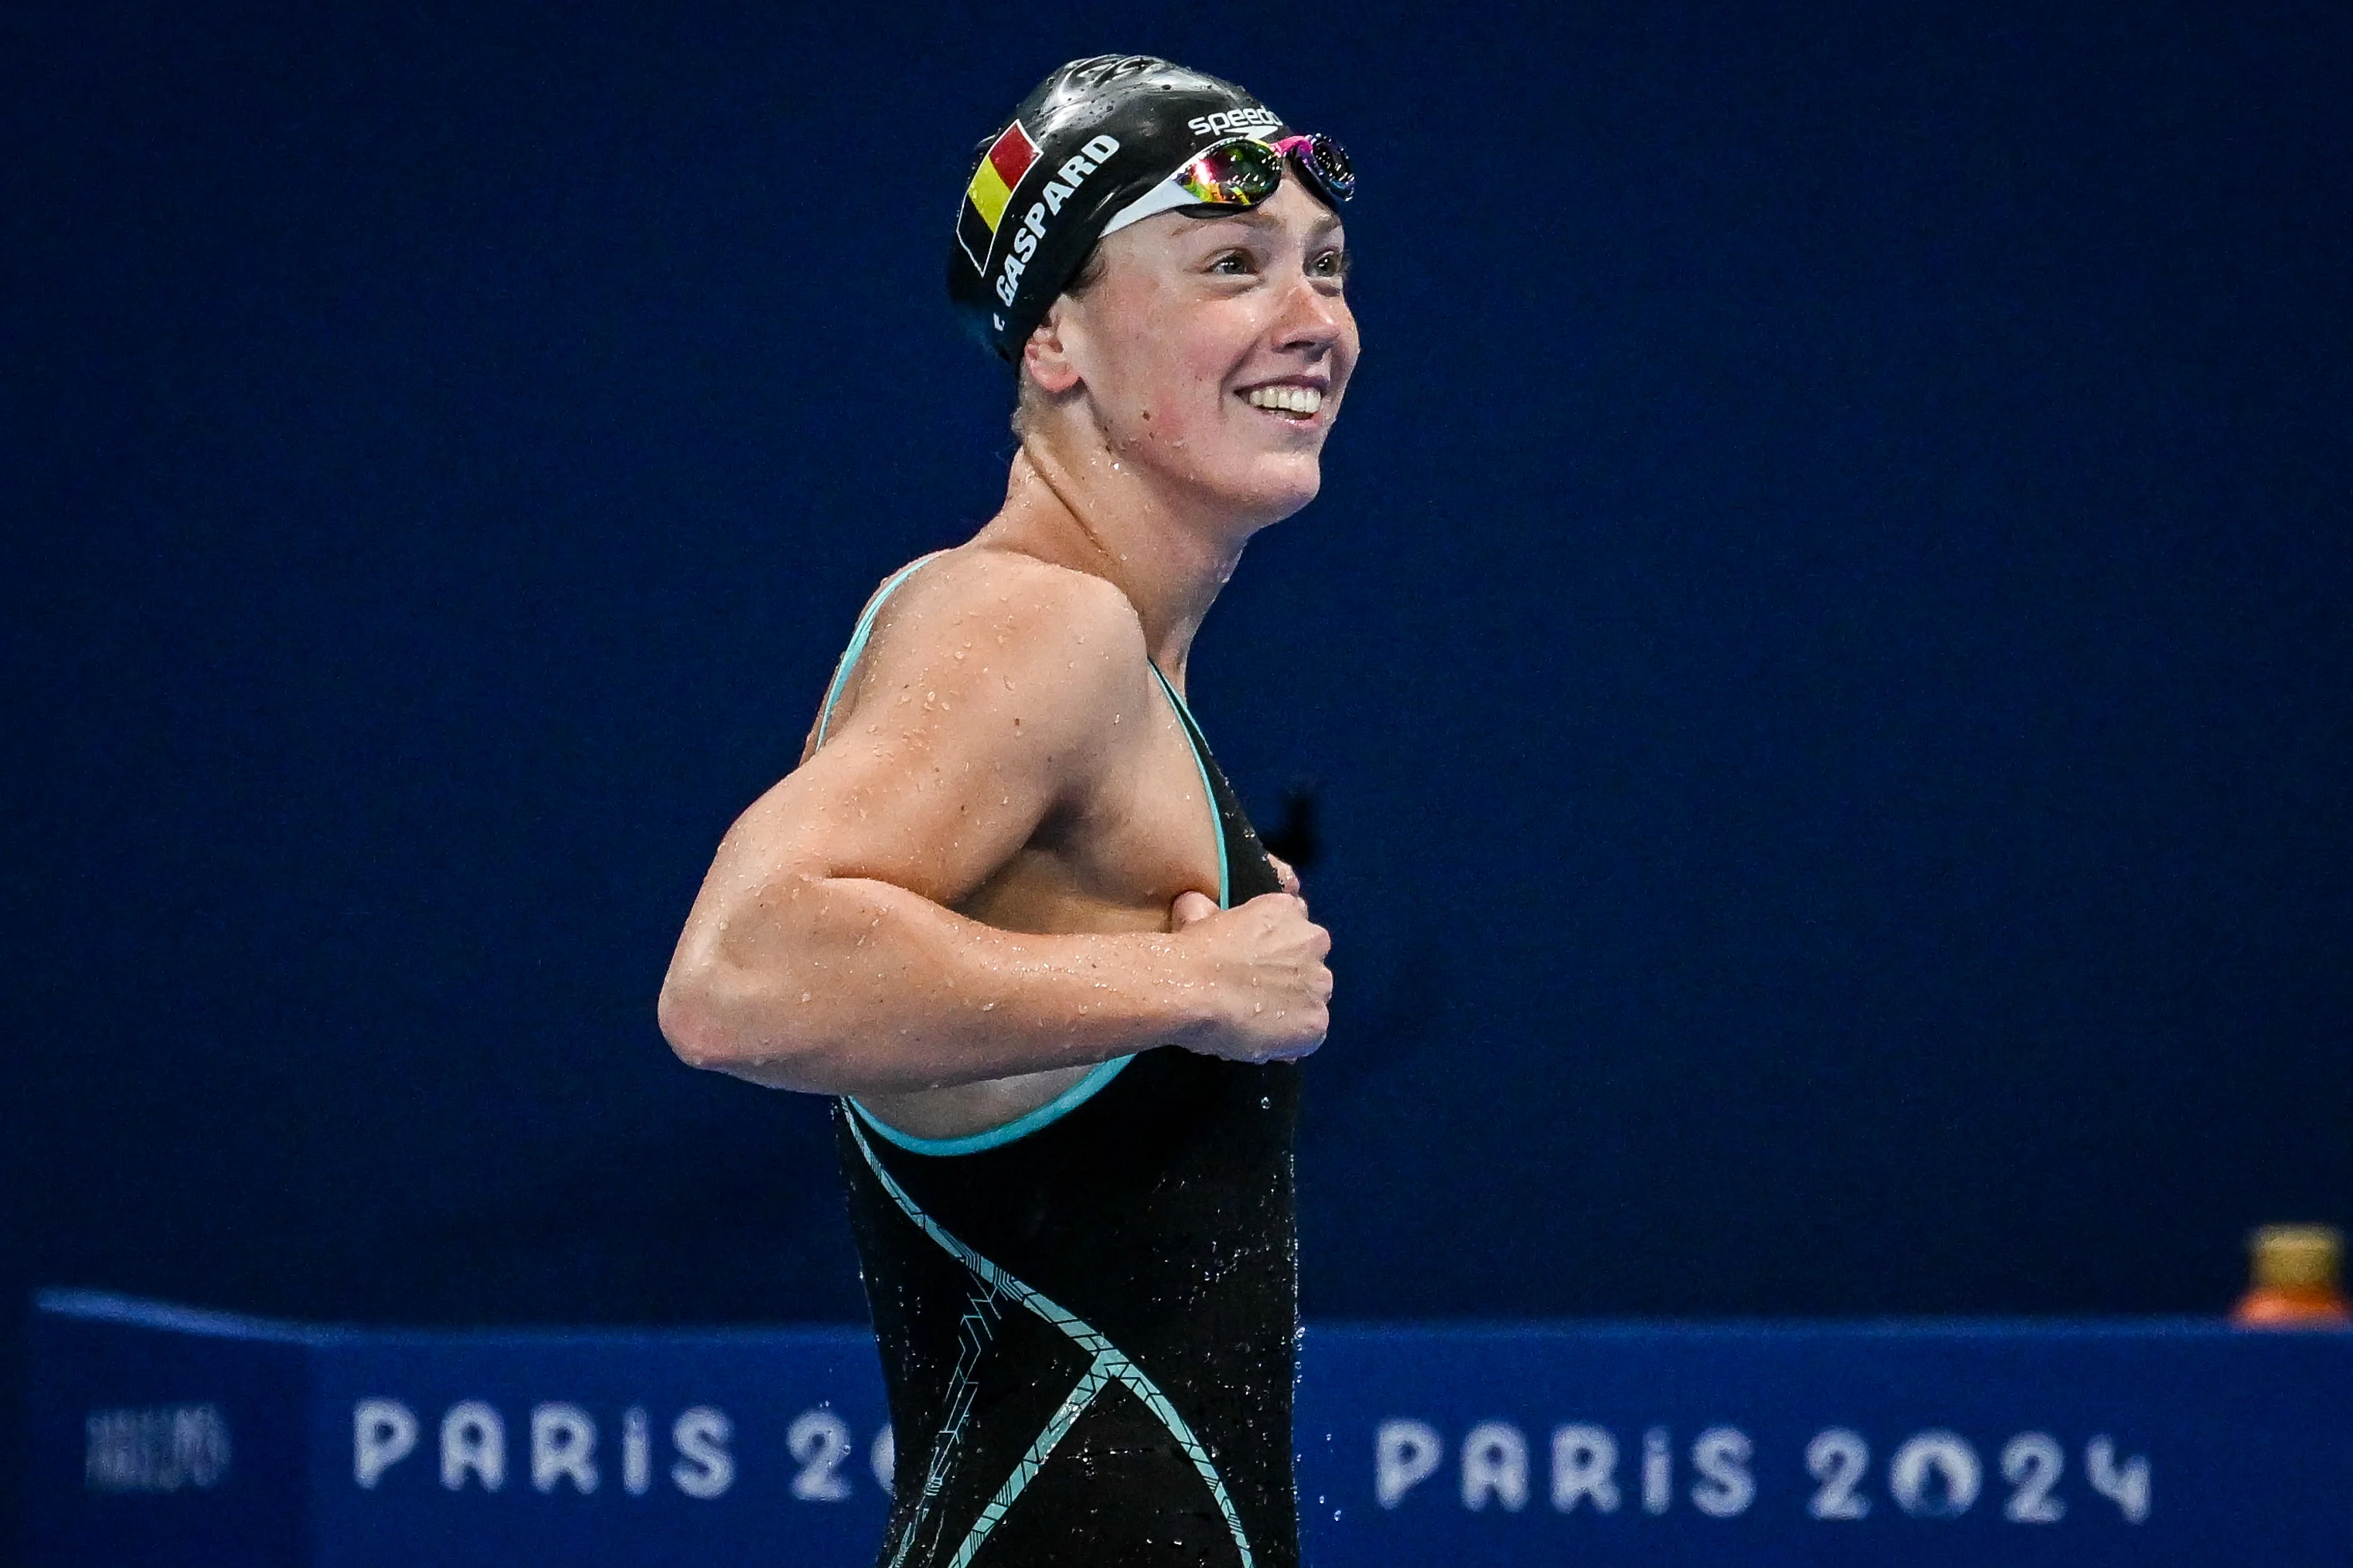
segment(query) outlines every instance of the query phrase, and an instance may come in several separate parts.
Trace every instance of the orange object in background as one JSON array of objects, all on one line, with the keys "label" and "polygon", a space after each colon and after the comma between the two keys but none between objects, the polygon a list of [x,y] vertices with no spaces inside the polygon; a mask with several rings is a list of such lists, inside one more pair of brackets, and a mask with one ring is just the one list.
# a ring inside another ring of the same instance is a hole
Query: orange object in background
[{"label": "orange object in background", "polygon": [[2319,1328],[2353,1326],[2353,1311],[2339,1284],[2344,1237],[2332,1226],[2306,1225],[2276,1225],[2261,1227],[2250,1237],[2253,1282],[2232,1313],[2233,1325],[2248,1328]]}]

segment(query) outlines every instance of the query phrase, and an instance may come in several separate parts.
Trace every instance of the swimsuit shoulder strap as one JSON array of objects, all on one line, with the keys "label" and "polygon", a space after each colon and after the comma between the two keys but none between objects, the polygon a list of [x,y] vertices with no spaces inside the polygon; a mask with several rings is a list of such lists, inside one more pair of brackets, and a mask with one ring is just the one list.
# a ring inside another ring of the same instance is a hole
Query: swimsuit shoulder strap
[{"label": "swimsuit shoulder strap", "polygon": [[818,728],[817,745],[823,746],[833,711],[857,662],[868,644],[876,617],[889,598],[913,574],[940,553],[936,552],[918,558],[888,578],[868,600],[827,690]]},{"label": "swimsuit shoulder strap", "polygon": [[1210,759],[1205,741],[1187,705],[1155,661],[1150,666],[1180,722],[1191,748],[1212,818],[1213,832],[1218,845],[1219,882],[1219,901],[1221,908],[1231,908],[1231,868],[1226,826],[1219,790],[1212,782]]}]

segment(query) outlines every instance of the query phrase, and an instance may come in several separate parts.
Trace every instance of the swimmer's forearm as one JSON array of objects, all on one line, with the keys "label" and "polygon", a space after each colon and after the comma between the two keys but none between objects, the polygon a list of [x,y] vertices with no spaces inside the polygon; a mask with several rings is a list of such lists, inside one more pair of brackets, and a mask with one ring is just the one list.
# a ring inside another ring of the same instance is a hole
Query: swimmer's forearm
[{"label": "swimmer's forearm", "polygon": [[807,878],[788,882],[708,929],[690,926],[661,994],[661,1026],[681,1057],[691,1064],[776,1088],[823,1093],[889,1094],[1099,1062],[1154,1046],[1184,1042],[1209,1024],[1209,989],[1187,945],[1166,932],[1044,935],[1004,931],[975,922],[903,889],[871,879]]}]

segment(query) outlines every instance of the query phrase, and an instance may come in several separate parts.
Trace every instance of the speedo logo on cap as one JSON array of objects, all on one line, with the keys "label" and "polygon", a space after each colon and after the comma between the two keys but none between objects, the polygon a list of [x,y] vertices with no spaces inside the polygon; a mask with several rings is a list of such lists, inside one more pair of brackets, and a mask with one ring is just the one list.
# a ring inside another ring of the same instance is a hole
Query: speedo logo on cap
[{"label": "speedo logo on cap", "polygon": [[1244,132],[1256,129],[1271,129],[1280,127],[1280,118],[1262,107],[1249,107],[1196,117],[1187,122],[1189,130],[1199,135],[1221,135]]},{"label": "speedo logo on cap", "polygon": [[[958,241],[976,269],[987,272],[987,258],[998,237],[1015,190],[1039,159],[1039,148],[1018,121],[994,142],[974,175],[958,226]],[[1047,218],[1059,212],[1100,164],[1118,152],[1121,144],[1115,137],[1099,133],[1054,170],[1036,199],[1020,216],[993,287],[1001,302],[1010,306],[1018,290],[1019,279],[1046,233]]]}]

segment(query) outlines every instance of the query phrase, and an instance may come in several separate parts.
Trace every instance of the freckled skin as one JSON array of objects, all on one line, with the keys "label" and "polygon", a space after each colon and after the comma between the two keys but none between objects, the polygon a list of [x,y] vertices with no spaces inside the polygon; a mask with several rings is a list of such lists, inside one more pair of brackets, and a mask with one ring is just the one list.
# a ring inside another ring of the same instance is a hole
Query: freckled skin
[{"label": "freckled skin", "polygon": [[[1302,1056],[1322,1043],[1331,985],[1325,934],[1310,921],[1297,887],[1217,911],[1217,839],[1190,747],[1150,668],[1155,662],[1181,690],[1193,637],[1252,533],[1303,507],[1319,488],[1321,451],[1357,357],[1337,218],[1290,182],[1257,210],[1214,221],[1166,213],[1109,237],[1093,285],[1058,301],[1024,348],[1021,433],[1003,509],[971,541],[924,563],[885,605],[819,743],[814,726],[800,766],[754,804],[727,834],[682,934],[660,997],[663,1029],[685,1060],[775,1087],[857,1095],[886,1121],[923,1137],[960,1136],[1041,1105],[1093,1064],[1163,1043],[1249,1062]],[[1319,387],[1323,408],[1305,418],[1251,405],[1249,392],[1271,385]]]}]

